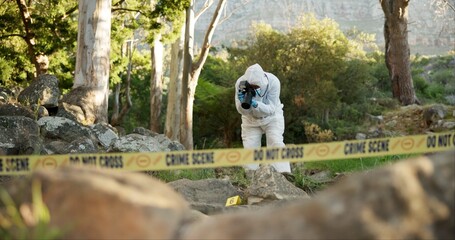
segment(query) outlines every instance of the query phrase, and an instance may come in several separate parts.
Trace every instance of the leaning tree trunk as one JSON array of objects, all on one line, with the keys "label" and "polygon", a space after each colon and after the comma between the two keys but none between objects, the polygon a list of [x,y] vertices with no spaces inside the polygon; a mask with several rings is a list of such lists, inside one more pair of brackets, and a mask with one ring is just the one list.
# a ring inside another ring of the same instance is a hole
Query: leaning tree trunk
[{"label": "leaning tree trunk", "polygon": [[407,28],[408,22],[408,8],[409,0],[380,0],[381,6],[383,10],[385,18],[384,28],[385,48],[385,61],[389,72],[389,76],[392,84],[392,93],[394,98],[398,99],[402,105],[408,105],[416,103],[419,103],[415,95],[411,73],[410,62],[410,50],[408,42],[408,32]]},{"label": "leaning tree trunk", "polygon": [[217,26],[223,9],[227,0],[219,0],[218,4],[211,21],[205,34],[204,41],[202,45],[200,54],[197,62],[193,62],[193,58],[194,28],[195,20],[193,8],[194,0],[191,0],[191,4],[187,11],[186,22],[185,45],[184,64],[182,84],[181,120],[180,137],[180,142],[189,150],[193,149],[193,109],[196,87],[198,83],[198,79],[204,64],[208,56],[212,37]]},{"label": "leaning tree trunk", "polygon": [[190,83],[190,73],[192,69],[193,59],[194,31],[194,0],[191,0],[190,6],[186,12],[185,32],[184,49],[183,64],[182,89],[181,107],[180,124],[180,142],[184,145],[186,149],[193,149],[192,122],[192,108],[194,96],[191,96]]},{"label": "leaning tree trunk", "polygon": [[73,105],[77,105],[85,116],[82,120],[87,124],[102,122],[108,122],[108,96],[109,84],[110,56],[111,10],[111,0],[79,0],[79,11],[77,49],[75,73],[73,88],[66,98]]}]

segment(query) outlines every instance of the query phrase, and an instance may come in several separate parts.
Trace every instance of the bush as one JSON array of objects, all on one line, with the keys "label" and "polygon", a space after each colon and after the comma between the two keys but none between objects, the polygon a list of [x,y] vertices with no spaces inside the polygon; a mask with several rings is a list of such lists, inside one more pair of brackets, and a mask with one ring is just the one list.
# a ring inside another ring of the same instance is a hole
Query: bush
[{"label": "bush", "polygon": [[305,133],[308,140],[311,144],[312,143],[329,142],[334,140],[334,135],[332,131],[330,130],[325,130],[321,129],[318,125],[311,123],[304,123]]},{"label": "bush", "polygon": [[416,93],[420,94],[424,94],[427,89],[429,86],[429,85],[425,79],[423,77],[419,76],[414,76],[413,79],[414,86]]}]

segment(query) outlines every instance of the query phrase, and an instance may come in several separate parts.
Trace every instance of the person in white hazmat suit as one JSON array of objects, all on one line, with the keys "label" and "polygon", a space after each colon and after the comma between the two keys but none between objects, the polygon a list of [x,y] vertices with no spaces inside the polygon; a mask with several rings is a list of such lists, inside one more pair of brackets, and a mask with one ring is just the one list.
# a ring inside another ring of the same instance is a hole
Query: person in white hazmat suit
[{"label": "person in white hazmat suit", "polygon": [[[266,143],[267,147],[284,147],[283,135],[285,127],[283,111],[283,105],[280,99],[280,90],[281,88],[279,79],[271,73],[263,71],[262,67],[258,64],[254,64],[246,69],[245,74],[236,81],[235,88],[236,92],[235,101],[236,109],[241,115],[242,120],[241,129],[241,135],[244,148],[260,148],[263,134],[266,134]],[[242,81],[247,81],[251,87],[255,89],[255,94],[248,109],[242,108],[242,103],[245,98],[245,94],[238,89]],[[291,173],[291,168],[289,162],[270,163],[277,171],[288,177]],[[260,164],[248,164],[243,167],[247,170],[256,170]]]}]

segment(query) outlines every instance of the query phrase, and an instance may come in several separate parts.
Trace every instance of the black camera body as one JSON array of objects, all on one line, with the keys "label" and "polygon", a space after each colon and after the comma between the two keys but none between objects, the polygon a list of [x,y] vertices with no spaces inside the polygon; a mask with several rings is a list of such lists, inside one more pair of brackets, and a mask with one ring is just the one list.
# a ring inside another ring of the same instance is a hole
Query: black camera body
[{"label": "black camera body", "polygon": [[255,97],[256,93],[255,89],[245,80],[244,80],[239,83],[239,92],[241,92],[244,94],[244,98],[241,104],[241,107],[245,109],[249,109],[251,106],[253,97]]}]

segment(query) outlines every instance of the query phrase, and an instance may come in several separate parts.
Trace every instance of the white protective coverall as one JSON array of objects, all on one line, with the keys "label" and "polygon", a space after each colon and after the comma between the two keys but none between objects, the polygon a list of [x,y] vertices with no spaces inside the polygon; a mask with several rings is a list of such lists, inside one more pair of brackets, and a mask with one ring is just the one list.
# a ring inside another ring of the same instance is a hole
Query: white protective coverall
[{"label": "white protective coverall", "polygon": [[[285,127],[283,112],[283,105],[280,99],[280,82],[278,78],[271,73],[265,72],[259,64],[255,64],[247,68],[244,75],[239,78],[236,82],[235,89],[236,90],[235,101],[237,111],[242,115],[241,134],[244,148],[252,149],[261,147],[261,143],[262,135],[265,134],[267,147],[285,147],[283,139],[283,135]],[[239,84],[242,80],[246,80],[250,83],[260,87],[259,96],[258,94],[253,98],[257,103],[256,107],[251,106],[249,109],[242,108],[241,103],[238,97],[239,89]],[[291,173],[290,162],[279,162],[270,164],[279,172]],[[256,170],[260,164],[248,164],[244,167],[248,170]]]}]

